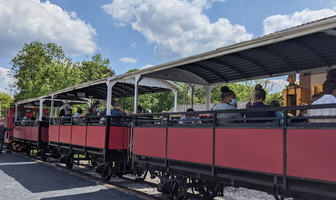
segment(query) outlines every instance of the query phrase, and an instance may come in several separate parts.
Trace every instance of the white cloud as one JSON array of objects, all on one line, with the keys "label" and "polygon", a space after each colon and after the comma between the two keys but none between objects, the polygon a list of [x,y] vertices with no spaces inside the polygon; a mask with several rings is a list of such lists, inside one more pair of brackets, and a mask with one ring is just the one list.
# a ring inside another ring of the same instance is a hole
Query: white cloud
[{"label": "white cloud", "polygon": [[4,93],[10,94],[10,88],[9,86],[13,84],[16,80],[15,78],[12,78],[8,75],[10,74],[10,70],[0,67],[0,92],[6,92]]},{"label": "white cloud", "polygon": [[138,61],[136,59],[129,57],[125,57],[118,59],[122,62],[127,63],[134,64]]},{"label": "white cloud", "polygon": [[151,64],[147,64],[143,66],[139,69],[143,69],[148,68],[154,66]]},{"label": "white cloud", "polygon": [[302,24],[320,19],[331,16],[336,15],[336,11],[331,9],[328,9],[314,10],[305,9],[299,12],[296,12],[292,15],[275,15],[267,17],[263,22],[264,28],[263,27],[264,34],[268,34],[288,28],[296,26]]},{"label": "white cloud", "polygon": [[103,9],[116,20],[121,22],[130,24],[132,28],[140,33],[146,38],[148,42],[155,44],[155,51],[156,55],[159,59],[164,61],[192,55],[225,46],[231,44],[247,40],[252,39],[252,34],[247,33],[244,26],[233,24],[227,19],[223,18],[219,18],[216,22],[212,23],[207,16],[203,14],[203,10],[208,8],[213,2],[219,0],[195,0],[191,1],[177,0],[130,0],[126,1],[122,0],[115,0],[110,4],[104,5]]},{"label": "white cloud", "polygon": [[272,87],[270,93],[272,93],[283,92],[281,91],[286,88],[284,87],[289,84],[286,80],[282,79],[269,79],[270,83],[271,81]]},{"label": "white cloud", "polygon": [[5,57],[10,57],[14,55],[23,47],[24,43],[29,43],[36,40],[39,40],[44,43],[52,42],[63,47],[63,48],[67,54],[74,55],[91,54],[98,48],[93,38],[96,34],[95,29],[89,24],[79,19],[76,13],[63,10],[58,6],[53,4],[48,1],[44,2],[40,2],[40,0],[0,0],[0,52],[0,56]]}]

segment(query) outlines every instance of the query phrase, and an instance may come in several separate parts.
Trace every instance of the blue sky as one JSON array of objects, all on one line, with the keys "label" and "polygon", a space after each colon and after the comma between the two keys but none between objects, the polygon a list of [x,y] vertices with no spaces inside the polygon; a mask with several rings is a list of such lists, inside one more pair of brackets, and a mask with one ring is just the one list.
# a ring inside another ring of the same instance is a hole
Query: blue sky
[{"label": "blue sky", "polygon": [[[7,92],[9,83],[14,81],[6,75],[11,68],[10,61],[25,43],[29,43],[35,40],[39,40],[44,43],[53,42],[63,47],[66,54],[74,61],[88,60],[97,53],[101,53],[104,58],[110,59],[110,66],[117,74],[121,74],[131,69],[155,65],[236,43],[259,37],[277,31],[304,23],[336,14],[336,2],[332,0],[199,0],[84,0],[0,0],[0,92]],[[286,82],[282,79],[274,81],[276,86],[283,86]]]}]

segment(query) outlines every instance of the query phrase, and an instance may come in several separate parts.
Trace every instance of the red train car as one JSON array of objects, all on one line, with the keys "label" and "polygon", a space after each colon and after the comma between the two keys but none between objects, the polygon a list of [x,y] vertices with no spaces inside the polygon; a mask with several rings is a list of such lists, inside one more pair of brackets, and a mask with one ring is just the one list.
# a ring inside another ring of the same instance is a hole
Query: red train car
[{"label": "red train car", "polygon": [[74,155],[84,155],[83,159],[90,160],[93,166],[98,173],[101,173],[102,177],[107,180],[111,178],[112,175],[123,174],[129,171],[130,167],[127,154],[130,141],[130,137],[131,129],[128,118],[119,118],[118,123],[114,123],[116,118],[109,116],[104,116],[105,121],[99,121],[103,116],[90,118],[80,118],[80,122],[75,120],[79,118],[67,118],[65,123],[65,118],[56,118],[50,119],[49,132],[49,150],[52,154],[52,156],[60,157],[69,169],[73,166],[74,159]]},{"label": "red train car", "polygon": [[[277,199],[292,197],[296,199],[336,199],[335,162],[335,150],[334,140],[336,136],[336,123],[294,123],[285,117],[282,123],[243,123],[244,119],[238,123],[226,123],[220,124],[216,122],[216,116],[218,112],[248,112],[248,110],[223,111],[198,112],[194,114],[210,114],[214,116],[212,123],[186,125],[180,126],[171,115],[186,113],[157,114],[158,121],[148,122],[136,120],[133,130],[132,150],[134,166],[148,169],[153,177],[158,176],[161,180],[158,189],[174,199],[185,199],[187,188],[197,190],[207,198],[213,198],[223,186],[230,186],[252,188],[270,193]],[[153,77],[203,86],[206,96],[206,110],[210,110],[211,90],[218,84],[260,79],[292,74],[300,74],[300,82],[307,92],[311,90],[312,83],[309,78],[316,75],[326,75],[328,71],[336,66],[336,35],[330,33],[336,30],[336,17],[334,16],[244,42],[167,63],[137,72],[140,77]],[[280,111],[286,113],[293,110],[310,109],[317,107],[305,107],[283,108],[273,111]],[[161,115],[168,117],[165,121],[158,120]],[[336,105],[330,105],[324,109],[334,109]],[[295,96],[290,98],[293,102],[299,99]],[[303,117],[295,121],[311,120]],[[259,112],[273,110],[268,108]],[[271,122],[277,119],[266,119]]]},{"label": "red train car", "polygon": [[[11,127],[15,125],[15,128],[12,130],[7,132],[5,136],[5,142],[9,143],[11,138],[15,143],[15,147],[11,147],[23,150],[28,154],[30,154],[31,150],[36,150],[40,153],[44,154],[47,148],[48,142],[48,125],[47,121],[35,121],[34,117],[34,116],[38,116],[39,108],[23,107],[19,106],[17,110],[18,113],[16,115],[22,120],[24,116],[29,117],[24,120],[15,121],[15,109],[11,108],[7,109],[6,114],[6,123],[7,127]],[[42,109],[45,116],[48,111],[47,109]],[[33,118],[34,120],[30,120]]]},{"label": "red train car", "polygon": [[[187,188],[192,188],[199,191],[205,197],[211,199],[222,192],[223,186],[245,187],[264,191],[273,195],[277,198],[292,197],[299,199],[336,199],[336,182],[335,169],[336,159],[334,155],[336,148],[334,144],[336,137],[336,123],[290,123],[295,117],[290,119],[284,118],[285,123],[279,123],[277,119],[273,118],[274,122],[270,123],[249,123],[245,122],[218,124],[215,117],[210,122],[197,125],[182,125],[174,123],[173,116],[177,113],[170,113],[165,121],[149,123],[138,120],[134,123],[138,125],[133,128],[133,139],[132,148],[134,164],[138,167],[145,168],[151,172],[153,177],[157,176],[162,180],[158,189],[175,199],[186,199]],[[289,112],[289,108],[282,108],[275,111]],[[215,116],[221,111],[208,112]],[[290,108],[295,111],[303,107]],[[239,111],[243,113],[249,112],[245,109]],[[271,110],[268,108],[260,111]]]}]

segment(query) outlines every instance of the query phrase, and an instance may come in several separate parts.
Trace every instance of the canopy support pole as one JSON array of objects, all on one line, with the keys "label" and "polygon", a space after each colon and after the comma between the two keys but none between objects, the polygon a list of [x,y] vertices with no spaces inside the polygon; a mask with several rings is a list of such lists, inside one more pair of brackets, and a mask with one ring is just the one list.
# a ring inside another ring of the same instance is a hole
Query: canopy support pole
[{"label": "canopy support pole", "polygon": [[53,93],[51,96],[51,107],[50,114],[49,118],[52,118],[53,117],[54,105],[54,99],[55,95]]},{"label": "canopy support pole", "polygon": [[138,108],[137,110],[138,104],[138,83],[139,83],[141,79],[141,75],[137,75],[133,78],[135,79],[134,82],[134,114],[138,113]]},{"label": "canopy support pole", "polygon": [[109,80],[106,82],[107,86],[107,100],[106,104],[107,106],[106,115],[111,115],[111,111],[112,95],[112,89],[113,87],[116,83],[116,81],[109,81]]},{"label": "canopy support pole", "polygon": [[44,99],[39,99],[40,104],[39,107],[39,121],[42,121],[43,113],[43,102],[46,100]]},{"label": "canopy support pole", "polygon": [[14,122],[18,120],[18,106],[19,105],[15,104],[15,112],[14,116],[15,116]]},{"label": "canopy support pole", "polygon": [[211,93],[214,88],[214,86],[204,86],[204,88],[206,92],[206,110],[210,110],[211,100]]},{"label": "canopy support pole", "polygon": [[174,112],[177,112],[177,96],[178,98],[177,94],[177,90],[175,89],[171,89],[174,95]]}]

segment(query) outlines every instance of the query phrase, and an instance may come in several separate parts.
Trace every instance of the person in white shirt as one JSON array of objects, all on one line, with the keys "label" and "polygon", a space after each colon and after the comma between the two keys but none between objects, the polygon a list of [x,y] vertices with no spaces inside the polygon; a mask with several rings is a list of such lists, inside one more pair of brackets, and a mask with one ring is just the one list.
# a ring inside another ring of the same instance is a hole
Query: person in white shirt
[{"label": "person in white shirt", "polygon": [[[221,103],[215,105],[212,109],[213,110],[233,110],[237,109],[236,105],[237,105],[235,93],[226,86],[221,87],[222,97]],[[236,121],[234,120],[227,120],[230,119],[242,119],[242,115],[239,113],[232,113],[228,112],[226,113],[218,113],[217,116],[217,121],[219,124],[224,123],[231,123]]]},{"label": "person in white shirt", "polygon": [[[325,81],[323,85],[323,89],[324,95],[320,98],[312,103],[312,105],[327,104],[331,104],[336,103],[336,79],[330,79]],[[308,112],[308,116],[336,116],[336,108],[325,108],[321,109],[309,109]],[[309,119],[309,122],[319,123],[324,122],[336,122],[336,118],[327,118],[323,119]]]}]

